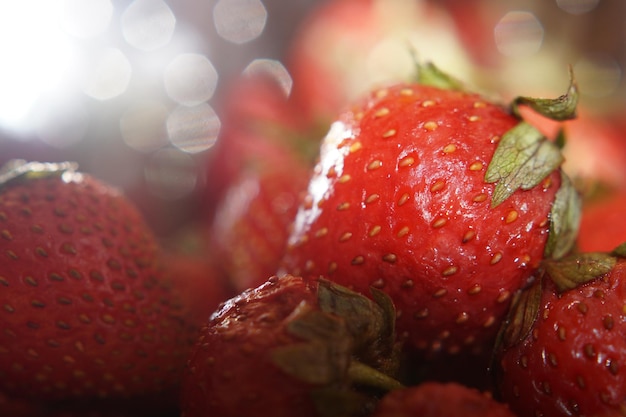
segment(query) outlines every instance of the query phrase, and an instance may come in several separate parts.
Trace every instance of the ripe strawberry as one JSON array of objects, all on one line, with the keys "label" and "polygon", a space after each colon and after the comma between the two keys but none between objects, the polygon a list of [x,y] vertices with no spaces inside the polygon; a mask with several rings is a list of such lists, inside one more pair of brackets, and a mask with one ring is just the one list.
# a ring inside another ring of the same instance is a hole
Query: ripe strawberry
[{"label": "ripe strawberry", "polygon": [[228,190],[239,178],[243,171],[259,169],[280,165],[286,160],[302,157],[308,164],[312,158],[309,149],[314,145],[316,150],[318,142],[302,139],[309,136],[302,133],[299,117],[294,108],[288,102],[287,97],[277,79],[265,73],[260,73],[240,77],[226,92],[220,104],[220,112],[221,128],[217,142],[207,153],[203,175],[203,195],[205,211],[205,219],[211,219]]},{"label": "ripe strawberry", "polygon": [[381,292],[375,292],[376,302],[324,280],[306,280],[292,275],[279,278],[273,277],[257,288],[248,290],[226,302],[211,318],[203,328],[188,362],[182,389],[182,417],[192,417],[213,415],[223,417],[255,415],[260,417],[313,416],[355,416],[369,412],[379,390],[400,387],[399,383],[391,377],[397,367],[393,307]]},{"label": "ripe strawberry", "polygon": [[626,192],[613,192],[606,195],[586,202],[583,208],[577,242],[578,248],[582,252],[605,251],[609,251],[626,240],[626,217],[623,216],[626,211]]},{"label": "ripe strawberry", "polygon": [[448,383],[426,382],[421,384],[407,388],[392,391],[383,397],[372,417],[446,417],[453,416],[476,417],[515,417],[507,405],[496,401],[490,395],[457,383]]},{"label": "ripe strawberry", "polygon": [[[366,294],[371,285],[390,294],[398,311],[398,333],[408,337],[410,345],[426,353],[472,351],[478,352],[489,347],[506,312],[512,294],[525,284],[546,253],[558,257],[572,246],[572,235],[561,241],[561,232],[576,230],[576,217],[554,213],[560,210],[576,212],[578,198],[558,169],[561,159],[558,149],[527,123],[521,122],[504,108],[478,95],[416,83],[398,85],[373,92],[363,103],[342,114],[332,126],[322,145],[320,160],[296,219],[282,271],[297,275],[322,276]],[[443,83],[455,85],[432,66],[420,69],[423,79],[433,76]]]},{"label": "ripe strawberry", "polygon": [[217,265],[216,261],[212,255],[205,253],[203,257],[198,254],[168,252],[163,255],[163,267],[164,281],[173,288],[177,289],[177,294],[186,312],[186,320],[191,328],[198,330],[221,303],[232,297],[235,293]]},{"label": "ripe strawberry", "polygon": [[455,30],[455,26],[450,15],[436,2],[393,0],[326,0],[316,4],[305,19],[300,24],[286,51],[286,65],[293,79],[292,103],[301,110],[309,122],[327,127],[337,113],[354,100],[362,96],[375,85],[379,86],[394,82],[409,81],[416,74],[409,48],[419,51],[420,57],[433,61],[442,66],[454,69],[456,76],[475,81],[475,69]]},{"label": "ripe strawberry", "polygon": [[2,328],[0,335],[0,392],[37,401],[95,397],[104,398],[127,397],[160,393],[159,400],[172,400],[171,392],[177,388],[188,349],[189,336],[184,320],[185,314],[174,291],[162,282],[159,263],[160,249],[154,236],[135,207],[116,189],[86,174],[77,172],[73,164],[27,163],[20,161],[0,173],[0,255],[3,259],[0,265],[0,313]]},{"label": "ripe strawberry", "polygon": [[626,360],[626,325],[624,303],[626,296],[626,263],[624,246],[612,255],[604,253],[589,253],[573,255],[558,262],[550,262],[545,269],[546,274],[520,296],[512,309],[511,319],[503,329],[503,336],[496,358],[501,396],[520,417],[533,416],[622,416],[626,411],[626,381],[624,367]]},{"label": "ripe strawberry", "polygon": [[236,293],[259,286],[277,271],[287,245],[291,225],[296,214],[302,194],[308,182],[310,172],[309,167],[294,158],[286,158],[280,164],[266,165],[244,171],[230,188],[216,210],[216,215],[210,230],[210,249],[219,260],[219,265]]}]

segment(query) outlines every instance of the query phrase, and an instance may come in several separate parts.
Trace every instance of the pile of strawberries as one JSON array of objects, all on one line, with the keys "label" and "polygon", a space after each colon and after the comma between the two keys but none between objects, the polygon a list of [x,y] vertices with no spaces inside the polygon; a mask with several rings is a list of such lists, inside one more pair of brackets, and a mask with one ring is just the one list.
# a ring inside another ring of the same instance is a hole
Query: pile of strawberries
[{"label": "pile of strawberries", "polygon": [[[626,268],[625,175],[626,149],[612,123],[583,157],[580,131],[601,122],[579,108],[579,92],[574,73],[570,72],[568,89],[559,97],[498,99],[477,93],[441,68],[412,55],[414,72],[409,79],[373,85],[355,100],[339,86],[330,91],[321,86],[335,76],[303,53],[304,39],[342,7],[369,14],[368,1],[341,0],[321,10],[304,26],[291,67],[295,90],[288,98],[277,80],[264,73],[237,79],[222,105],[222,130],[217,144],[204,155],[205,173],[188,233],[164,238],[157,233],[129,194],[82,171],[75,162],[33,162],[30,154],[0,163],[0,364],[0,415],[10,417],[173,417],[302,416],[306,417],[491,416],[618,416],[626,414]],[[584,170],[586,162],[603,165],[603,170]],[[611,148],[610,159],[596,149]]]}]

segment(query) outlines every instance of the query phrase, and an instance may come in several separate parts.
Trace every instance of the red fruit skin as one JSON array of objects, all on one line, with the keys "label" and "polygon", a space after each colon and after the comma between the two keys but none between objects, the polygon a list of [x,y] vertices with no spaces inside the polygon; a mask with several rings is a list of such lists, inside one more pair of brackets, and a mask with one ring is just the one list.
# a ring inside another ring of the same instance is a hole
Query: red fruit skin
[{"label": "red fruit skin", "polygon": [[478,417],[516,417],[506,404],[495,401],[488,393],[484,393],[457,383],[424,382],[422,384],[398,390],[392,391],[382,398],[372,417],[447,417],[451,416]]},{"label": "red fruit skin", "polygon": [[551,281],[545,283],[537,320],[528,335],[518,344],[507,350],[498,357],[501,397],[519,417],[534,416],[623,416],[626,409],[626,373],[623,368],[626,361],[626,324],[624,306],[626,295],[626,261],[620,260],[610,273],[577,288],[558,295]]},{"label": "red fruit skin", "polygon": [[159,393],[159,400],[170,401],[178,385],[189,346],[189,337],[184,320],[186,314],[175,291],[161,281],[160,249],[154,236],[135,207],[117,190],[86,174],[68,173],[62,176],[11,182],[0,188],[0,320],[3,330],[0,334],[0,389],[9,395],[40,401],[95,397],[114,398]]},{"label": "red fruit skin", "polygon": [[316,287],[314,282],[297,277],[285,277],[280,279],[272,278],[259,287],[247,291],[229,300],[216,312],[202,329],[189,359],[183,381],[181,405],[183,417],[219,416],[224,417],[245,416],[249,415],[281,417],[304,416],[316,416],[309,393],[311,386],[286,375],[270,361],[270,351],[278,347],[295,343],[299,340],[288,333],[283,322],[301,302],[317,305]]},{"label": "red fruit skin", "polygon": [[626,218],[623,213],[626,213],[626,192],[615,192],[601,198],[587,202],[583,209],[577,241],[578,249],[583,252],[592,252],[596,251],[605,252],[610,252],[618,246],[626,241]]},{"label": "red fruit skin", "polygon": [[281,164],[284,160],[293,158],[300,150],[300,125],[293,107],[288,104],[286,95],[277,80],[266,74],[259,74],[239,77],[226,91],[220,106],[221,129],[216,144],[207,153],[203,168],[200,196],[205,213],[203,219],[212,219],[218,206],[231,186],[236,182],[243,171]]},{"label": "red fruit skin", "polygon": [[407,337],[408,345],[429,353],[469,351],[480,352],[489,349],[510,302],[510,296],[525,283],[542,258],[549,227],[548,215],[561,179],[557,171],[537,186],[527,191],[517,191],[499,206],[491,208],[490,203],[494,185],[483,182],[485,171],[493,155],[498,138],[518,122],[501,108],[474,95],[417,85],[400,85],[372,93],[363,105],[345,113],[333,125],[322,146],[320,160],[295,222],[283,268],[284,272],[307,276],[322,276],[365,294],[374,286],[387,292],[396,305],[398,334]]},{"label": "red fruit skin", "polygon": [[278,271],[280,261],[284,255],[292,224],[308,182],[310,171],[309,167],[293,158],[285,158],[280,164],[270,165],[244,171],[230,188],[217,209],[216,215],[210,230],[211,250],[219,261],[215,263],[220,267],[236,293],[259,286]]},{"label": "red fruit skin", "polygon": [[210,254],[201,256],[197,254],[188,254],[171,252],[164,255],[165,281],[175,288],[186,313],[186,321],[191,328],[197,331],[204,325],[212,313],[224,302],[236,294]]}]

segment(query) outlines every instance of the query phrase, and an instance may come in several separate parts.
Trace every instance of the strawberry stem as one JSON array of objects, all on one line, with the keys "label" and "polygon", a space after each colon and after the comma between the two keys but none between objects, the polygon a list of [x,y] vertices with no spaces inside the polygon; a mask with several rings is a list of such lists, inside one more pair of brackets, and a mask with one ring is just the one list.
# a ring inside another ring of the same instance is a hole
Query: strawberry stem
[{"label": "strawberry stem", "polygon": [[378,389],[384,391],[391,391],[397,389],[403,388],[403,384],[394,378],[371,367],[359,361],[352,360],[348,368],[348,378],[352,383],[354,385]]}]

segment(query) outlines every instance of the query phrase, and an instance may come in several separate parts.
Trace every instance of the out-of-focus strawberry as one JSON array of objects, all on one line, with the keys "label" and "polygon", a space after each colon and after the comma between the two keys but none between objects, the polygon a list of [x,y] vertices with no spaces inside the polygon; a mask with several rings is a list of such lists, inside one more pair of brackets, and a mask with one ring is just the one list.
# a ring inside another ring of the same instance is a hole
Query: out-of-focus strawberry
[{"label": "out-of-focus strawberry", "polygon": [[412,53],[416,53],[420,59],[432,61],[442,67],[453,69],[454,75],[467,81],[474,80],[474,66],[460,41],[453,21],[449,14],[435,2],[396,0],[326,0],[316,5],[299,27],[286,52],[286,65],[293,79],[292,101],[313,125],[328,126],[338,112],[373,88],[400,82],[407,82],[415,76]]},{"label": "out-of-focus strawberry", "polygon": [[606,251],[611,250],[626,240],[626,192],[613,192],[588,202],[583,207],[581,220],[577,243],[579,250],[583,252]]},{"label": "out-of-focus strawberry", "polygon": [[223,103],[220,107],[221,130],[216,143],[207,153],[202,183],[205,215],[204,219],[211,219],[228,190],[240,177],[242,172],[276,166],[294,158],[300,158],[310,165],[315,156],[312,150],[316,150],[319,140],[303,139],[310,134],[301,130],[300,117],[293,106],[288,103],[287,96],[277,79],[264,72],[240,76],[230,85],[223,98]]},{"label": "out-of-focus strawberry", "polygon": [[211,227],[210,240],[210,249],[219,260],[218,264],[237,293],[249,288],[257,287],[278,271],[280,261],[284,255],[291,227],[310,176],[310,168],[294,158],[286,158],[281,163],[245,170],[231,187],[217,208],[216,216]]},{"label": "out-of-focus strawberry", "polygon": [[140,213],[118,190],[85,173],[78,172],[74,164],[26,163],[20,160],[0,173],[0,289],[0,313],[2,328],[0,335],[0,391],[33,401],[58,400],[73,398],[126,398],[150,394],[165,402],[173,402],[190,344],[184,310],[177,295],[163,280],[159,244]]},{"label": "out-of-focus strawberry", "polygon": [[448,417],[453,416],[476,417],[515,417],[514,413],[506,405],[495,400],[487,393],[456,383],[425,382],[419,385],[392,391],[383,397],[372,417]]},{"label": "out-of-focus strawberry", "polygon": [[292,275],[279,278],[273,277],[257,288],[248,290],[226,302],[204,326],[189,360],[182,388],[182,417],[195,417],[213,415],[223,417],[245,416],[272,417],[354,416],[368,415],[381,392],[399,387],[399,383],[391,377],[397,368],[397,348],[394,329],[394,310],[387,297],[379,291],[375,293],[376,302],[327,281],[307,280]]},{"label": "out-of-focus strawberry", "polygon": [[[408,338],[408,344],[427,354],[471,352],[479,353],[489,349],[514,293],[526,284],[544,257],[560,257],[572,247],[577,223],[578,195],[559,168],[562,158],[557,147],[530,125],[514,117],[509,110],[479,95],[453,89],[457,84],[446,78],[436,68],[423,67],[422,79],[433,77],[452,88],[433,87],[423,83],[402,84],[374,91],[362,102],[341,114],[333,124],[322,145],[320,160],[296,219],[283,267],[283,272],[310,277],[322,276],[366,294],[371,285],[387,292],[398,309],[398,333]],[[575,85],[570,97],[575,97]]]}]

